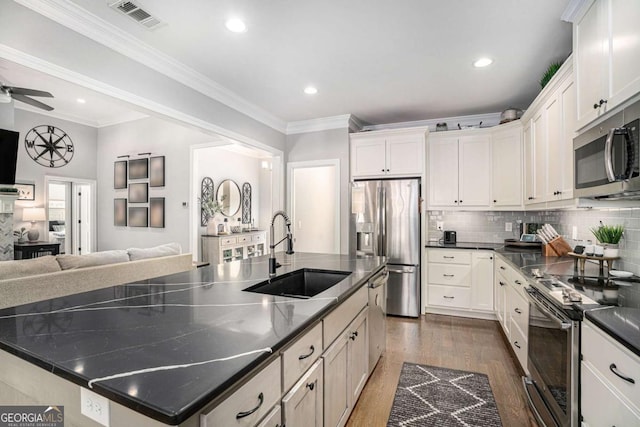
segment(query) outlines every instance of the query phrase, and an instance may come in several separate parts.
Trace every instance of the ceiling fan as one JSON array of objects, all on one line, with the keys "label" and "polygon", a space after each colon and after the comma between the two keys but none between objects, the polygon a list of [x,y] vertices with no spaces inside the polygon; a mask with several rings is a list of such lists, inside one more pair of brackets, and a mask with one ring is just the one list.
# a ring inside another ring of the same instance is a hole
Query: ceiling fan
[{"label": "ceiling fan", "polygon": [[10,86],[6,86],[0,82],[0,103],[9,103],[13,99],[51,112],[54,108],[37,100],[31,98],[28,96],[45,97],[54,98],[50,92]]}]

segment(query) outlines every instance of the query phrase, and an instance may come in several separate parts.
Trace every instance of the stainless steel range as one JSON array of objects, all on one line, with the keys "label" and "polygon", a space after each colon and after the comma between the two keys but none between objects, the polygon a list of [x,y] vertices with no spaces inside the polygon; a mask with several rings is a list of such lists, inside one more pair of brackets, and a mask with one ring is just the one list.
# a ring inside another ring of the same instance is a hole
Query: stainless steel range
[{"label": "stainless steel range", "polygon": [[535,269],[531,271],[537,279],[527,289],[530,304],[528,346],[528,366],[531,376],[524,379],[524,385],[532,408],[541,426],[576,427],[580,425],[579,413],[580,343],[580,324],[585,310],[601,308],[607,305],[637,305],[628,283],[595,277],[545,276]]}]

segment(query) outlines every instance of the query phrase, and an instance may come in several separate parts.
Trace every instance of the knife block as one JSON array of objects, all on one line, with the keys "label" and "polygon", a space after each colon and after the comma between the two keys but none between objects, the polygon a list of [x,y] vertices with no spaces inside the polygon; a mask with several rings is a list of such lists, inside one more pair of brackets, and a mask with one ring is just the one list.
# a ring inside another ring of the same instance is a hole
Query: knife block
[{"label": "knife block", "polygon": [[570,251],[571,253],[573,249],[560,235],[552,240],[547,244],[542,246],[542,256],[566,256]]}]

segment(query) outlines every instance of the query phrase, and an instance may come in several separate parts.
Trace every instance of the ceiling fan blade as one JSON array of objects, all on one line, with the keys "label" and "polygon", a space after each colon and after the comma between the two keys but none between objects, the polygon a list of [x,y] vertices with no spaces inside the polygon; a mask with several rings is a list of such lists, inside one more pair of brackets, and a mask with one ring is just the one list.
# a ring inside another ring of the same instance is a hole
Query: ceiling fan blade
[{"label": "ceiling fan blade", "polygon": [[44,91],[36,90],[25,88],[14,87],[8,86],[7,88],[9,89],[12,94],[24,95],[42,97],[48,97],[52,98],[54,97],[51,93]]},{"label": "ceiling fan blade", "polygon": [[43,109],[47,111],[52,111],[54,108],[50,106],[39,101],[35,100],[23,95],[19,94],[12,93],[12,98],[15,100],[20,101],[33,106],[36,107]]}]

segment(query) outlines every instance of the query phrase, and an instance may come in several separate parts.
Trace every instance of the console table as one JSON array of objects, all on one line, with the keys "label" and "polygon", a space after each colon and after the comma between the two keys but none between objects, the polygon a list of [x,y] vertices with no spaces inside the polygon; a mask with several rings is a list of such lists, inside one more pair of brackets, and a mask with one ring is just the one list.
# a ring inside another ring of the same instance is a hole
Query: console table
[{"label": "console table", "polygon": [[266,231],[252,231],[246,232],[215,236],[209,235],[205,235],[201,236],[201,253],[202,261],[217,264],[244,259],[265,254],[266,235]]},{"label": "console table", "polygon": [[47,255],[58,255],[59,253],[60,243],[53,243],[41,241],[34,241],[36,242],[14,243],[14,259],[18,260],[23,259],[35,258]]}]

